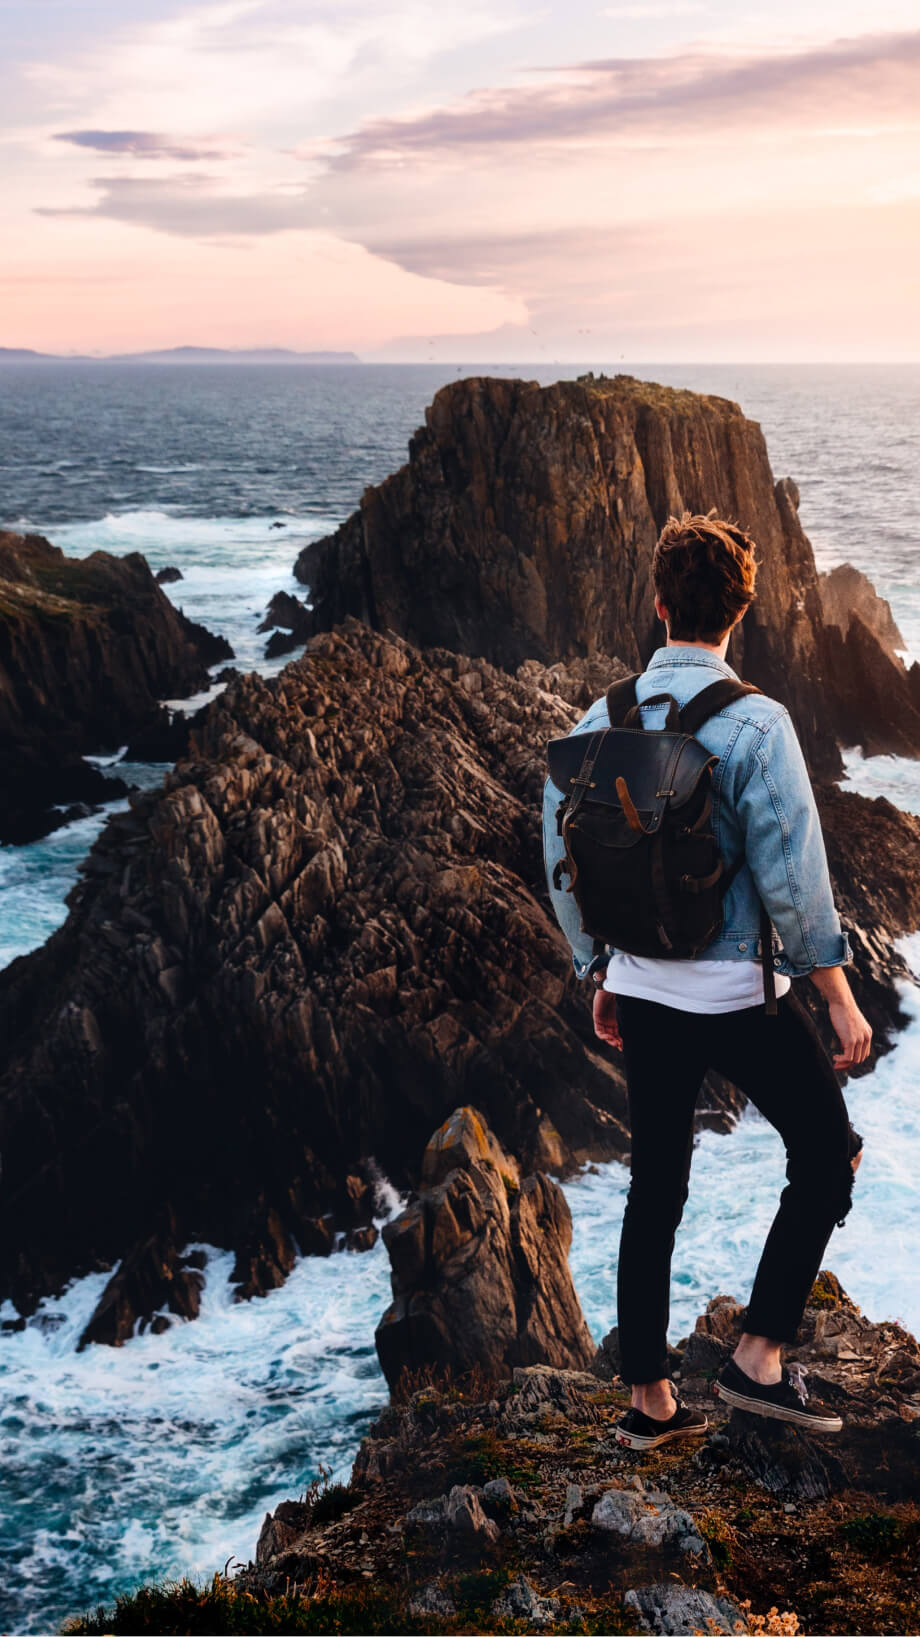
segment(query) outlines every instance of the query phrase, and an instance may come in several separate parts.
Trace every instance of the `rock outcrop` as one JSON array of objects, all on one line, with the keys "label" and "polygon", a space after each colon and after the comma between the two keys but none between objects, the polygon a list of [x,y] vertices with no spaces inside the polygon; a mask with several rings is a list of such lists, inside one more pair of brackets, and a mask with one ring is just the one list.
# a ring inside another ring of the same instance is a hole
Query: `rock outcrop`
[{"label": "rock outcrop", "polygon": [[567,1260],[573,1232],[569,1208],[560,1186],[542,1172],[522,1177],[515,1159],[503,1151],[475,1108],[456,1109],[427,1145],[422,1163],[422,1186],[417,1198],[382,1230],[392,1267],[393,1302],[380,1320],[375,1337],[380,1363],[392,1388],[406,1371],[446,1366],[461,1374],[477,1367],[491,1377],[509,1374],[515,1365],[544,1364],[580,1368],[591,1362],[595,1352],[571,1279]]},{"label": "rock outcrop", "polygon": [[877,593],[868,577],[849,563],[841,563],[831,570],[818,575],[821,605],[825,623],[838,627],[842,635],[846,636],[853,616],[858,617],[894,660],[905,647],[905,642],[894,619],[889,603]]},{"label": "rock outcrop", "polygon": [[[517,1367],[510,1382],[436,1378],[385,1408],[362,1442],[349,1483],[304,1504],[285,1502],[265,1521],[256,1556],[227,1590],[268,1603],[285,1593],[311,1606],[304,1616],[327,1629],[461,1631],[548,1631],[827,1633],[914,1631],[920,1611],[915,1554],[920,1532],[920,1346],[898,1323],[869,1323],[831,1274],[824,1271],[813,1288],[795,1351],[816,1391],[840,1410],[844,1432],[818,1440],[788,1425],[729,1410],[711,1393],[711,1378],[736,1338],[742,1303],[715,1297],[692,1335],[677,1344],[674,1372],[682,1397],[709,1417],[709,1431],[697,1440],[639,1455],[617,1444],[612,1429],[628,1403],[628,1389],[583,1371]],[[364,1604],[348,1626],[348,1610],[364,1586],[386,1594]],[[701,1339],[719,1349],[704,1359],[694,1344]]]},{"label": "rock outcrop", "polygon": [[[586,679],[528,667],[522,681],[482,661],[435,650],[422,653],[355,621],[317,638],[278,678],[236,677],[196,721],[194,755],[108,825],[88,858],[65,925],[42,949],[0,974],[0,1033],[5,1043],[0,1095],[0,1290],[24,1308],[77,1273],[126,1258],[160,1232],[160,1207],[174,1211],[176,1255],[193,1239],[234,1249],[241,1294],[280,1283],[299,1249],[329,1252],[343,1233],[372,1226],[374,1160],[399,1186],[414,1186],[428,1134],[460,1104],[473,1102],[524,1170],[568,1171],[584,1160],[626,1154],[625,1093],[618,1060],[595,1040],[587,998],[545,899],[539,821],[545,739],[570,728],[579,713],[556,689],[578,694]],[[832,791],[824,815],[848,923],[858,929],[856,989],[883,1041],[899,1014],[892,980],[906,973],[889,939],[920,924],[920,819]],[[733,1088],[713,1085],[701,1103],[700,1125],[741,1106]]]},{"label": "rock outcrop", "polygon": [[84,559],[69,558],[41,536],[0,533],[0,841],[21,842],[46,833],[64,820],[60,812],[51,812],[52,803],[91,802],[124,793],[81,759],[85,753],[115,750],[136,735],[167,731],[169,718],[159,699],[188,695],[208,685],[208,666],[233,655],[227,643],[184,617],[161,590],[142,556],[135,553],[120,559],[99,551]]},{"label": "rock outcrop", "polygon": [[279,590],[271,600],[264,618],[258,627],[259,633],[271,632],[265,651],[265,658],[270,659],[282,656],[298,647],[302,647],[313,633],[314,625],[311,608],[289,593]]},{"label": "rock outcrop", "polygon": [[[422,645],[438,644],[514,669],[530,657],[543,663],[608,654],[639,670],[661,638],[654,612],[649,563],[658,532],[670,513],[716,509],[753,533],[762,556],[757,599],[732,641],[729,658],[742,675],[789,705],[814,773],[834,778],[842,770],[835,740],[920,752],[920,718],[906,675],[889,676],[887,654],[870,631],[858,650],[865,697],[856,688],[841,702],[826,681],[842,638],[829,649],[813,552],[798,520],[798,491],[788,479],[774,484],[762,431],[731,402],[621,377],[588,376],[544,387],[533,381],[469,378],[442,388],[426,412],[426,424],[410,440],[408,465],[362,495],[360,509],[330,537],[306,546],[295,564],[295,575],[310,587],[316,626],[326,629],[349,614]],[[868,686],[876,662],[885,670],[884,686]]]}]

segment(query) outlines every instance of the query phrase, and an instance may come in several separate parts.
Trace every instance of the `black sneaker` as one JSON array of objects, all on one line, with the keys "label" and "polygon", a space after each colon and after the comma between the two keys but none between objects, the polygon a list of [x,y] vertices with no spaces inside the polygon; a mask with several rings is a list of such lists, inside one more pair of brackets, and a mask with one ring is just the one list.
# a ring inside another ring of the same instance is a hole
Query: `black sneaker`
[{"label": "black sneaker", "polygon": [[730,1357],[714,1384],[713,1392],[729,1405],[762,1416],[789,1422],[814,1432],[835,1433],[842,1431],[842,1419],[818,1400],[810,1397],[804,1382],[806,1371],[800,1363],[785,1365],[779,1383],[761,1384],[742,1371],[734,1359]]},{"label": "black sneaker", "polygon": [[704,1413],[690,1409],[678,1396],[673,1414],[664,1420],[655,1419],[634,1407],[630,1408],[616,1424],[614,1437],[618,1443],[635,1450],[651,1449],[672,1440],[701,1435],[708,1430],[708,1418]]}]

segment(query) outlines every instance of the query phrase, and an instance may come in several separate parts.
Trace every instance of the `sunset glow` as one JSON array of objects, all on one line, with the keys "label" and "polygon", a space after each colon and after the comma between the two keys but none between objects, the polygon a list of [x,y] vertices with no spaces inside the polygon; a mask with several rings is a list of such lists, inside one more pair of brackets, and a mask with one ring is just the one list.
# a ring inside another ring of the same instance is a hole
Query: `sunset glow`
[{"label": "sunset glow", "polygon": [[183,344],[353,349],[366,359],[896,359],[920,357],[920,31],[909,3],[731,5],[720,0],[660,0],[531,8],[524,0],[460,3],[246,0],[189,6],[146,0],[127,9],[107,0],[83,9],[50,0],[38,6],[0,6],[7,85],[2,143],[5,219],[0,346],[101,353]]}]

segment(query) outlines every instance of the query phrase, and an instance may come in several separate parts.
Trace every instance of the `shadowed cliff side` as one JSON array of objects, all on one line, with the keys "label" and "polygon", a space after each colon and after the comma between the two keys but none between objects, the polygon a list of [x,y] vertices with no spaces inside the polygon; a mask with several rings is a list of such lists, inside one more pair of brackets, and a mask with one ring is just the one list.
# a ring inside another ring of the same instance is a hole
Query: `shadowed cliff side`
[{"label": "shadowed cliff side", "polygon": [[577,656],[614,653],[631,669],[641,668],[660,639],[650,581],[651,556],[660,528],[670,513],[718,511],[750,530],[761,549],[758,598],[728,650],[735,669],[789,706],[814,773],[833,778],[842,770],[835,741],[920,754],[920,714],[905,673],[896,674],[872,632],[858,653],[861,667],[885,660],[885,685],[865,699],[856,688],[843,703],[827,685],[829,662],[838,674],[850,663],[839,628],[825,626],[813,553],[799,522],[795,484],[774,483],[762,430],[732,402],[635,380],[590,376],[545,387],[523,380],[472,377],[443,387],[426,411],[426,423],[410,441],[408,463],[381,484],[365,490],[359,510],[330,537],[304,548],[294,572],[311,590],[316,625],[327,629],[349,613],[419,644],[441,644],[512,669],[531,656],[545,663]]},{"label": "shadowed cliff side", "polygon": [[61,813],[49,811],[52,803],[107,800],[124,791],[80,759],[85,753],[112,750],[139,734],[169,746],[168,714],[159,699],[187,696],[209,685],[208,666],[233,655],[228,643],[187,618],[173,606],[138,553],[119,558],[98,551],[83,559],[70,558],[41,536],[0,533],[0,841],[22,842],[46,833],[66,820]]},{"label": "shadowed cliff side", "polygon": [[[409,1184],[429,1133],[459,1104],[474,1103],[524,1168],[563,1170],[585,1158],[625,1154],[623,1082],[616,1059],[595,1041],[585,995],[545,899],[538,818],[545,740],[572,727],[579,709],[564,700],[594,686],[590,665],[547,671],[530,662],[518,680],[480,660],[412,647],[354,621],[319,637],[275,680],[238,676],[197,721],[195,755],[108,825],[89,856],[65,925],[44,948],[0,973],[0,1026],[6,1065],[0,1085],[0,1292],[25,1307],[75,1274],[123,1258],[125,1273],[92,1334],[119,1340],[148,1302],[184,1313],[195,1304],[195,1271],[180,1262],[183,1245],[198,1238],[235,1249],[241,1295],[282,1281],[296,1251],[331,1250],[336,1231],[368,1222],[376,1160],[397,1184]],[[847,918],[872,932],[859,944],[856,989],[882,1041],[898,1012],[892,979],[905,973],[889,937],[920,925],[920,820],[837,791],[828,810],[834,871],[845,876]],[[724,1113],[738,1108],[737,1095],[723,1086],[700,1100]],[[151,1267],[164,1270],[156,1302]]]}]

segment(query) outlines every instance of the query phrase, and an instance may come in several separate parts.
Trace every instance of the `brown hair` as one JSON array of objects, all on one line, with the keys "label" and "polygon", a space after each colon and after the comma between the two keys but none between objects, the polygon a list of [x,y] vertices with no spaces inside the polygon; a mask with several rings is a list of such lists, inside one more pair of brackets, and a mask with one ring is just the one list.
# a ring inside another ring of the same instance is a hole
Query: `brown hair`
[{"label": "brown hair", "polygon": [[717,643],[754,599],[757,566],[754,541],[736,525],[717,518],[714,509],[705,516],[685,512],[680,518],[670,517],[661,533],[653,555],[652,571],[656,594],[667,610],[671,640],[697,640]]}]

